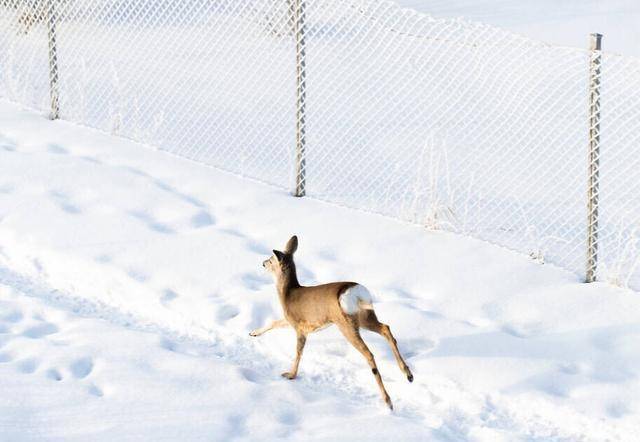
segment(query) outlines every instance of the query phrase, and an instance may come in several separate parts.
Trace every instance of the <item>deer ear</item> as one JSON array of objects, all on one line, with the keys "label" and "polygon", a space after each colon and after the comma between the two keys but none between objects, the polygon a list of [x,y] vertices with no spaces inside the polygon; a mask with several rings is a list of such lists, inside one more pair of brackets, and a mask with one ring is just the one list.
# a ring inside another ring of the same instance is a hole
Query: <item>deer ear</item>
[{"label": "deer ear", "polygon": [[290,238],[285,247],[285,253],[290,254],[292,254],[297,250],[298,246],[298,239],[295,235]]},{"label": "deer ear", "polygon": [[283,260],[284,256],[285,255],[281,252],[277,250],[273,250],[273,253],[277,260],[280,262]]}]

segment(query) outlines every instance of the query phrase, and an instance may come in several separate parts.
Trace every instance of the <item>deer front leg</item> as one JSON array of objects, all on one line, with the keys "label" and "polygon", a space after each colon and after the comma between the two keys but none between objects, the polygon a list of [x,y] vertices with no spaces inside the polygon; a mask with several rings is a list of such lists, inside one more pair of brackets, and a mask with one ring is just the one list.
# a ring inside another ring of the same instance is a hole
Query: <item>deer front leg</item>
[{"label": "deer front leg", "polygon": [[290,380],[292,380],[296,378],[300,361],[306,341],[306,336],[298,331],[297,338],[296,357],[292,368],[290,372],[282,373],[282,376]]},{"label": "deer front leg", "polygon": [[291,326],[285,318],[273,321],[270,325],[254,330],[250,332],[250,336],[255,337],[259,336],[273,329],[278,328],[283,328]]}]

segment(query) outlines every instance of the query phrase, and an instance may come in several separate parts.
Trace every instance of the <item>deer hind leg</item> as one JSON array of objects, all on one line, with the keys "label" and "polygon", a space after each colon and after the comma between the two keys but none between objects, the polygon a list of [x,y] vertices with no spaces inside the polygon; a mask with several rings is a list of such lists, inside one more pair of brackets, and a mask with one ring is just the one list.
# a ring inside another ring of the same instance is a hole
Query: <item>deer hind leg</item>
[{"label": "deer hind leg", "polygon": [[290,372],[282,373],[282,376],[290,380],[296,379],[300,361],[306,341],[306,335],[305,335],[297,331],[297,338],[296,357],[294,361],[293,366]]},{"label": "deer hind leg", "polygon": [[338,327],[348,341],[364,356],[368,363],[375,378],[381,393],[383,399],[389,408],[394,409],[390,398],[385,388],[373,355],[360,335],[357,324],[345,321],[344,323],[337,323]]},{"label": "deer hind leg", "polygon": [[406,376],[409,382],[413,382],[413,375],[403,358],[398,348],[396,339],[391,332],[390,327],[386,324],[379,322],[374,311],[370,310],[361,312],[359,319],[360,327],[361,327],[379,334],[385,338],[389,344],[399,367]]},{"label": "deer hind leg", "polygon": [[250,336],[255,337],[259,336],[273,329],[278,328],[284,328],[290,326],[289,322],[285,319],[280,319],[274,321],[270,324],[264,327],[256,329],[250,332]]}]

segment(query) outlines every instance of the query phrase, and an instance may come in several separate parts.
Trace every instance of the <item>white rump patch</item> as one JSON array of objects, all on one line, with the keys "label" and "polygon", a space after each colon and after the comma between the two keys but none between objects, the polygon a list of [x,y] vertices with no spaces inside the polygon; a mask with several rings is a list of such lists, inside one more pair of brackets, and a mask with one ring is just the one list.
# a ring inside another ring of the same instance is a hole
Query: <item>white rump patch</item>
[{"label": "white rump patch", "polygon": [[372,297],[367,288],[359,284],[358,284],[349,288],[343,293],[340,295],[339,300],[342,310],[348,314],[356,314],[360,309],[371,310],[373,309],[372,301]]}]

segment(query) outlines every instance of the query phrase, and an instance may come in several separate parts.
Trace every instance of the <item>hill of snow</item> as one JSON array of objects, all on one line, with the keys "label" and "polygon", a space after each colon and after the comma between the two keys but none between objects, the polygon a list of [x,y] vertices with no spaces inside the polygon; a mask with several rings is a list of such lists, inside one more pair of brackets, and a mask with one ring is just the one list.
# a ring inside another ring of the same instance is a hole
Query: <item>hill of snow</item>
[{"label": "hill of snow", "polygon": [[587,48],[589,43],[588,34],[596,32],[604,34],[603,46],[605,50],[640,57],[640,2],[633,0],[565,0],[561,1],[549,0],[523,1],[505,0],[396,0],[402,6],[412,8],[439,17],[456,17],[460,16],[473,20],[498,26],[532,38],[560,45]]}]

